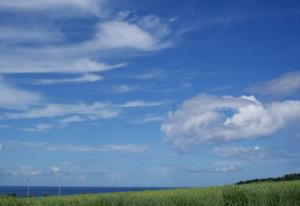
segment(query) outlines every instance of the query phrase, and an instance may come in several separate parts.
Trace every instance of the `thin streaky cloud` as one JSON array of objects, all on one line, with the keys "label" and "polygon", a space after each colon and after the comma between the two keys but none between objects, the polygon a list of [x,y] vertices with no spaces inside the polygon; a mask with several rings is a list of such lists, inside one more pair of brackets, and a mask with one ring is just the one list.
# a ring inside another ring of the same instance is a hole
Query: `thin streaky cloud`
[{"label": "thin streaky cloud", "polygon": [[148,102],[140,100],[135,100],[133,101],[129,101],[123,104],[116,105],[117,107],[124,108],[130,108],[147,107],[153,107],[160,106],[164,105],[168,103],[167,101]]},{"label": "thin streaky cloud", "polygon": [[286,73],[272,80],[267,81],[259,83],[251,87],[250,87],[249,91],[252,92],[263,95],[280,96],[286,96],[297,92],[300,88],[300,71],[296,71],[292,72]]},{"label": "thin streaky cloud", "polygon": [[55,126],[51,124],[39,124],[33,127],[20,128],[17,130],[28,132],[47,132]]},{"label": "thin streaky cloud", "polygon": [[111,152],[132,153],[144,153],[148,151],[149,147],[145,145],[122,144],[100,145],[80,145],[58,144],[47,143],[29,142],[11,141],[6,143],[2,143],[3,148],[6,150],[36,150],[50,152],[84,152],[82,153],[89,152],[97,153],[100,152]]},{"label": "thin streaky cloud", "polygon": [[28,91],[17,87],[8,83],[4,78],[0,76],[0,108],[22,109],[23,109],[29,106],[38,104],[42,102],[44,98],[43,97],[43,96],[36,92]]},{"label": "thin streaky cloud", "polygon": [[74,83],[81,83],[92,82],[96,82],[102,80],[103,78],[102,76],[93,74],[84,74],[79,77],[74,78],[56,79],[44,79],[38,80],[33,84],[42,85],[48,85],[57,84]]}]

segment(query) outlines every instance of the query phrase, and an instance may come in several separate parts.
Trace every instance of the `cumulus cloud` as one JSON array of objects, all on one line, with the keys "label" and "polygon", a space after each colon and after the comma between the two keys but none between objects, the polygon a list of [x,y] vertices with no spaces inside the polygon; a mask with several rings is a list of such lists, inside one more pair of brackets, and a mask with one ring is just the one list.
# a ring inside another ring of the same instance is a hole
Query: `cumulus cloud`
[{"label": "cumulus cloud", "polygon": [[284,96],[289,95],[300,90],[300,71],[295,71],[293,72],[287,73],[275,79],[269,81],[263,82],[260,83],[248,89],[252,92],[253,92],[264,95],[279,96]]},{"label": "cumulus cloud", "polygon": [[25,107],[39,103],[43,100],[42,96],[37,93],[27,91],[16,87],[11,85],[4,81],[4,80],[0,75],[0,108],[11,108],[16,109],[25,108]]},{"label": "cumulus cloud", "polygon": [[123,144],[103,145],[72,145],[62,144],[40,143],[24,142],[16,141],[12,141],[7,143],[3,144],[7,150],[36,150],[50,152],[84,152],[82,153],[88,152],[92,152],[96,153],[103,152],[110,152],[131,153],[144,153],[148,151],[149,150],[148,146],[144,145]]},{"label": "cumulus cloud", "polygon": [[174,112],[169,112],[169,114],[161,126],[161,129],[167,137],[167,140],[173,142],[178,148],[184,148],[185,146],[206,141],[214,141],[219,140],[228,141],[267,136],[272,134],[280,129],[284,128],[287,124],[300,118],[300,101],[290,100],[278,102],[274,102],[270,104],[265,104],[259,101],[253,96],[243,96],[239,97],[227,96],[214,96],[203,94],[201,94],[191,99],[187,100]]}]

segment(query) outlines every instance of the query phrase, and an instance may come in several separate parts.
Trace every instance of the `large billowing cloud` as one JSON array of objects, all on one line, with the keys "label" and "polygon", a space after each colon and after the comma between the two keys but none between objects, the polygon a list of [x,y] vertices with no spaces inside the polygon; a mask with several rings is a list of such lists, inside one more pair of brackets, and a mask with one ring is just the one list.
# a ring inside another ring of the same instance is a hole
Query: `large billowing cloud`
[{"label": "large billowing cloud", "polygon": [[253,96],[243,96],[239,97],[227,96],[214,96],[203,94],[199,95],[186,101],[174,112],[170,112],[167,118],[161,126],[161,129],[169,141],[173,142],[177,147],[181,148],[191,144],[200,143],[204,141],[213,141],[220,140],[227,141],[267,136],[285,127],[288,123],[300,118],[300,101],[294,101],[290,100],[265,104],[259,101]]}]

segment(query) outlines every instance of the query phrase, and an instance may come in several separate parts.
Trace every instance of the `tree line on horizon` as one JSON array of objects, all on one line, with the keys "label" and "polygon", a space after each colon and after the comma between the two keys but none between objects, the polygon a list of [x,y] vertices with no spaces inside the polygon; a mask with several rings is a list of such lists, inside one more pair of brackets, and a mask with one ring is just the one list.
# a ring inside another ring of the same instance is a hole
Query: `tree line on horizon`
[{"label": "tree line on horizon", "polygon": [[300,173],[290,173],[292,174],[288,174],[280,177],[275,177],[271,178],[273,177],[265,178],[258,178],[250,180],[240,181],[236,183],[237,185],[246,184],[262,182],[272,182],[285,181],[296,180],[300,180]]}]

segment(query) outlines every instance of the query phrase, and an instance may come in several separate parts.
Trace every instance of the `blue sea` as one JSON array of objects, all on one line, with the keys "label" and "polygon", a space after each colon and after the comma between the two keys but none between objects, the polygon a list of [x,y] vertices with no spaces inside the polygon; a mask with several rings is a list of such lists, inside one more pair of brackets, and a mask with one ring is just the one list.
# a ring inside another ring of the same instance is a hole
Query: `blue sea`
[{"label": "blue sea", "polygon": [[[101,193],[120,192],[139,191],[152,190],[171,189],[171,188],[149,187],[61,187],[61,195],[65,195],[84,194]],[[58,195],[58,187],[49,187],[34,186],[30,187],[30,196]],[[15,194],[18,196],[27,196],[27,186],[0,186],[0,195]]]}]

